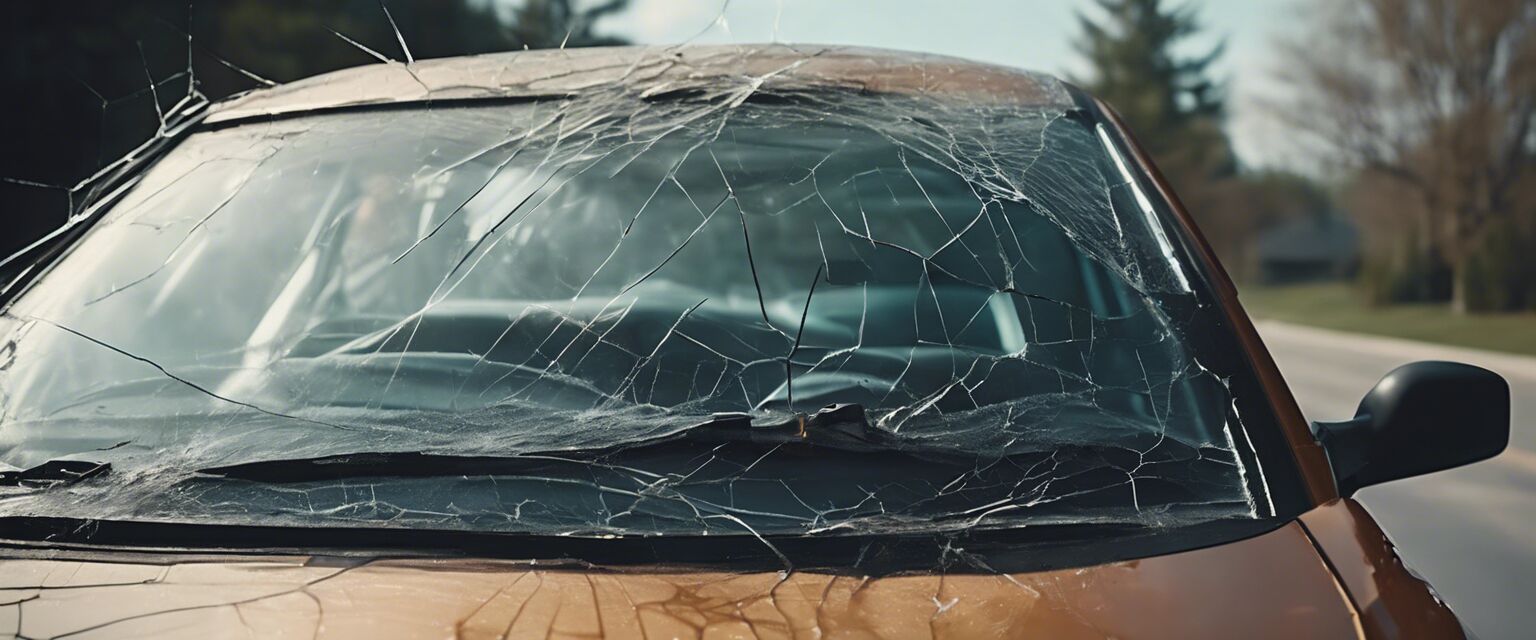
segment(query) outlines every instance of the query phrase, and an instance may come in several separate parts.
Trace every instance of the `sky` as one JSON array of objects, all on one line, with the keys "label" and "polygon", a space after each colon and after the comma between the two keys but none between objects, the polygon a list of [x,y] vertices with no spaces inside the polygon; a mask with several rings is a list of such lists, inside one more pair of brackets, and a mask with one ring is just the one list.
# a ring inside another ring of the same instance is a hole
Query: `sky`
[{"label": "sky", "polygon": [[[1092,0],[633,0],[629,10],[600,22],[600,30],[625,36],[644,44],[777,42],[862,45],[943,54],[1068,76],[1085,74],[1086,66],[1071,44],[1078,34],[1077,11],[1093,12]],[[1249,167],[1282,166],[1294,161],[1284,133],[1267,111],[1265,97],[1278,93],[1276,41],[1299,12],[1294,0],[1183,0],[1196,6],[1207,33],[1190,40],[1188,54],[1200,54],[1225,38],[1227,50],[1214,66],[1217,79],[1228,83],[1228,130],[1240,159]]]}]

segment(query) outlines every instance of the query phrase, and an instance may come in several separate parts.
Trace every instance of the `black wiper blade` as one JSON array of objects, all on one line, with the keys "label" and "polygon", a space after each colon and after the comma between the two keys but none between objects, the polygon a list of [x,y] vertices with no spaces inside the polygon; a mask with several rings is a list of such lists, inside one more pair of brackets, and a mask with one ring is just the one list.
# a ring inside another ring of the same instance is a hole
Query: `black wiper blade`
[{"label": "black wiper blade", "polygon": [[660,440],[684,440],[715,443],[740,441],[762,444],[805,444],[828,448],[856,450],[889,450],[900,440],[894,434],[874,428],[868,423],[864,408],[857,404],[837,404],[827,406],[810,415],[797,415],[778,423],[761,424],[745,413],[716,413],[707,421]]},{"label": "black wiper blade", "polygon": [[405,452],[364,452],[320,457],[263,461],[200,469],[200,474],[267,483],[304,482],[375,476],[380,477],[431,477],[464,476],[529,475],[577,463],[576,459],[560,459],[535,456],[470,456]]},{"label": "black wiper blade", "polygon": [[764,447],[793,447],[863,453],[888,453],[899,450],[900,437],[869,426],[861,405],[830,405],[810,415],[797,415],[781,422],[760,424],[746,413],[717,413],[705,421],[670,434],[644,440],[616,444],[598,448],[537,452],[508,456],[471,456],[417,452],[363,452],[310,458],[261,461],[201,469],[200,474],[269,483],[304,482],[364,477],[415,477],[543,475],[623,457],[640,457],[691,445],[710,447],[733,443]]},{"label": "black wiper blade", "polygon": [[38,488],[47,488],[55,486],[73,484],[108,472],[111,468],[110,463],[72,460],[50,460],[34,467],[22,470],[0,472],[0,486]]}]

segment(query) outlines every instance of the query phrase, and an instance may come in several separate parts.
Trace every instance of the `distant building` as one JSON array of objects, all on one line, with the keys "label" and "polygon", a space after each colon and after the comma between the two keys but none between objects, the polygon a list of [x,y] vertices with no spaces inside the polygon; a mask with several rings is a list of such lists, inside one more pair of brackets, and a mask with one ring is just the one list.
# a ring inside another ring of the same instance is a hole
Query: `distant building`
[{"label": "distant building", "polygon": [[1359,262],[1360,244],[1360,232],[1352,221],[1335,214],[1297,217],[1261,233],[1256,244],[1255,258],[1259,282],[1266,284],[1282,284],[1346,278],[1353,274]]}]

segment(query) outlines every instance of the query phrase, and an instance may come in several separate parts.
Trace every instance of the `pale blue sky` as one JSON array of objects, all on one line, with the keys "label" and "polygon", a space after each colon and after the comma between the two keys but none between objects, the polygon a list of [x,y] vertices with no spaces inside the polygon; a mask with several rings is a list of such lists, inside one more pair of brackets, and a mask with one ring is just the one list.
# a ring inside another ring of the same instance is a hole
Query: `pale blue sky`
[{"label": "pale blue sky", "polygon": [[[748,42],[787,42],[862,45],[938,53],[1061,74],[1082,71],[1082,61],[1071,46],[1078,32],[1075,10],[1092,10],[1091,0],[728,0],[633,0],[630,11],[604,21],[601,28],[647,43],[674,43],[692,39],[699,43]],[[1296,0],[1184,0],[1197,6],[1208,34],[1191,43],[1192,51],[1203,51],[1224,36],[1229,44],[1216,72],[1230,87],[1228,127],[1240,156],[1250,165],[1285,164],[1291,155],[1283,136],[1261,106],[1262,96],[1275,93],[1275,39],[1295,21]]]}]

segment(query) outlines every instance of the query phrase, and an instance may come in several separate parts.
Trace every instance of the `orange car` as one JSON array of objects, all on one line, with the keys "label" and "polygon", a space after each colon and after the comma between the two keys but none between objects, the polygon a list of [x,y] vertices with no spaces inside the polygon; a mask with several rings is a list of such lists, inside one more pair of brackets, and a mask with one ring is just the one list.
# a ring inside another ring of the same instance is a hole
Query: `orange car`
[{"label": "orange car", "polygon": [[23,637],[904,637],[1045,638],[1462,637],[1461,625],[1428,586],[1408,573],[1375,523],[1349,496],[1360,487],[1495,456],[1508,441],[1508,386],[1494,373],[1461,364],[1419,362],[1388,374],[1350,422],[1306,425],[1223,273],[1177,201],[1107,106],[1048,76],[940,57],[846,48],[770,46],[601,49],[527,52],[353,68],[207,105],[189,99],[170,114],[163,133],[100,177],[63,229],[2,264],[12,275],[0,296],[0,632]]}]

